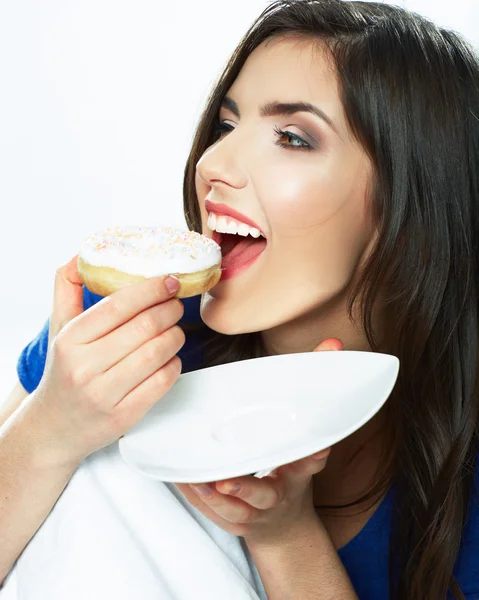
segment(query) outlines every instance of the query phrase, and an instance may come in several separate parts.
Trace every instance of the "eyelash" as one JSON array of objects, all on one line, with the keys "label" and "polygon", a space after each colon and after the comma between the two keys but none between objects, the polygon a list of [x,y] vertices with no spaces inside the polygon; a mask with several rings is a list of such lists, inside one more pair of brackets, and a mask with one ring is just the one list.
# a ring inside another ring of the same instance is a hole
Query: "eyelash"
[{"label": "eyelash", "polygon": [[[290,143],[295,139],[305,145],[301,146],[292,146],[292,145],[283,143],[279,141],[275,142],[278,146],[283,148],[295,150],[306,151],[310,151],[314,149],[304,140],[296,134],[286,131],[284,131],[275,126],[274,129],[275,134],[280,138],[286,137]],[[221,122],[217,119],[214,123],[214,130],[216,140],[217,136],[224,132],[229,132],[233,130],[231,126]]]}]

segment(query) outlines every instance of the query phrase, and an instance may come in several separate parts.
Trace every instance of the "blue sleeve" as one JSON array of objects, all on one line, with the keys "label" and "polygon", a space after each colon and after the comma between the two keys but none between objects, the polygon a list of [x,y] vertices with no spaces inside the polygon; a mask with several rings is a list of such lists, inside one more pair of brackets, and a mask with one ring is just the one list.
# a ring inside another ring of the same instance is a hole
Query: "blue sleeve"
[{"label": "blue sleeve", "polygon": [[[20,382],[28,393],[34,392],[43,376],[48,346],[49,320],[47,320],[41,331],[22,351],[17,362],[17,371]],[[201,336],[192,334],[182,350],[178,353],[183,363],[183,373],[195,369],[202,355],[194,348],[201,340]],[[200,323],[201,319],[199,311],[201,296],[183,299],[185,310],[181,323]],[[84,287],[84,309],[85,311],[103,298],[92,293]]]},{"label": "blue sleeve", "polygon": [[34,391],[40,382],[43,373],[48,345],[49,320],[47,320],[37,337],[24,348],[19,357],[17,364],[17,373],[20,382],[27,392],[30,393]]},{"label": "blue sleeve", "polygon": [[[31,393],[36,389],[43,375],[48,347],[49,320],[47,320],[39,334],[24,348],[19,357],[17,364],[17,372],[20,382],[27,392]],[[84,287],[84,295],[83,302],[84,310],[86,310],[98,302],[102,297],[92,293],[88,289]]]},{"label": "blue sleeve", "polygon": [[466,600],[479,600],[479,454],[476,460],[476,475],[474,487],[471,494],[470,506],[469,510],[468,519],[463,533],[460,552],[455,569],[455,576],[465,597]]}]

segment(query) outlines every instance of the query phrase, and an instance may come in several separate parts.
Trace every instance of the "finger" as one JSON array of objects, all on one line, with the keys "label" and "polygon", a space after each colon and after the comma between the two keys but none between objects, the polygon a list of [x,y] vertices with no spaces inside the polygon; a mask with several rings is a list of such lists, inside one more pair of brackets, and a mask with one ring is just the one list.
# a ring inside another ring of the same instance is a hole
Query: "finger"
[{"label": "finger", "polygon": [[246,502],[257,509],[266,510],[273,508],[282,502],[285,496],[285,491],[284,480],[277,478],[274,479],[267,477],[260,479],[248,476],[240,479],[220,481],[216,483],[216,489],[223,494],[231,495]]},{"label": "finger", "polygon": [[174,326],[158,336],[146,342],[139,348],[131,353],[101,375],[101,384],[110,392],[112,396],[121,399],[169,362],[183,346],[185,341],[185,334],[179,326]]},{"label": "finger", "polygon": [[96,365],[98,372],[106,371],[149,341],[159,336],[178,322],[184,313],[184,307],[181,301],[177,299],[170,299],[165,302],[147,309],[113,331],[93,343],[95,347]]},{"label": "finger", "polygon": [[343,350],[344,346],[343,342],[337,338],[329,338],[322,341],[319,345],[315,347],[313,351],[328,351]]},{"label": "finger", "polygon": [[[240,523],[235,524],[222,518],[202,499],[204,497],[193,491],[191,485],[187,484],[175,483],[175,485],[190,504],[198,510],[211,521],[220,527],[226,530],[233,535],[240,536],[244,533],[243,525]],[[239,503],[240,501],[233,498],[226,498],[223,496],[224,501],[234,502]],[[260,511],[255,511],[258,516]],[[255,510],[250,507],[250,511]],[[209,485],[214,485],[214,483]]]},{"label": "finger", "polygon": [[60,267],[56,272],[55,276],[53,306],[49,329],[49,345],[65,325],[83,312],[83,287],[77,271],[77,255],[71,259],[71,260]]},{"label": "finger", "polygon": [[[70,341],[77,344],[88,343],[100,338],[134,317],[146,309],[161,303],[173,297],[179,288],[179,283],[176,278],[169,276],[152,278],[123,288],[103,299],[83,314],[81,322],[76,321],[69,330]],[[174,286],[169,291],[166,285],[173,281]]]},{"label": "finger", "polygon": [[329,455],[331,451],[331,448],[327,448],[310,456],[304,458],[282,466],[280,469],[290,481],[293,480],[297,481],[308,480],[312,476],[322,471],[326,466]]},{"label": "finger", "polygon": [[175,355],[171,360],[136,387],[117,403],[116,408],[118,412],[118,418],[124,422],[128,422],[130,427],[132,427],[143,418],[150,408],[160,400],[164,396],[177,380],[181,372],[182,366],[181,359]]},{"label": "finger", "polygon": [[215,489],[215,484],[191,484],[190,487],[209,509],[213,510],[219,517],[230,523],[250,523],[259,517],[261,511],[239,499],[224,495]]}]

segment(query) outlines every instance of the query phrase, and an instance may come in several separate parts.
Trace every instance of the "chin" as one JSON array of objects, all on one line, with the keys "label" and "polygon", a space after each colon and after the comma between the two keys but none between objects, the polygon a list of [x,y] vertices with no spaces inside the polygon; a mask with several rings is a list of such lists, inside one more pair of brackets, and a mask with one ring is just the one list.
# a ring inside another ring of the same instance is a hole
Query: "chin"
[{"label": "chin", "polygon": [[228,307],[226,302],[222,299],[216,298],[207,292],[202,298],[200,312],[203,322],[212,330],[225,335],[236,335],[250,333],[264,330],[264,323],[259,322],[257,311],[255,315],[249,315],[245,313],[237,307]]}]

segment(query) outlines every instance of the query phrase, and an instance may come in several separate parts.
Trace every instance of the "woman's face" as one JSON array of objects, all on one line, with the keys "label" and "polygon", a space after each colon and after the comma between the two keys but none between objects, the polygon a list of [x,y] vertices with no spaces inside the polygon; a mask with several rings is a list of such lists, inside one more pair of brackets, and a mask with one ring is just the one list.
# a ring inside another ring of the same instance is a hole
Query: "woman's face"
[{"label": "woman's face", "polygon": [[[224,206],[240,213],[234,221],[243,233],[252,231],[244,226],[255,223],[264,236],[223,235],[224,277],[202,300],[201,317],[210,328],[226,334],[232,334],[279,329],[287,325],[288,335],[293,335],[294,323],[301,323],[303,336],[331,320],[333,314],[342,314],[346,296],[369,249],[373,232],[368,209],[368,185],[371,175],[370,161],[349,134],[338,93],[338,82],[325,53],[308,42],[289,39],[273,39],[255,49],[228,92],[218,118],[224,129],[214,144],[207,149],[197,164],[196,189],[202,217],[203,233],[218,238],[209,214],[215,212],[218,226],[231,224],[231,216],[217,218]],[[321,111],[319,115],[306,110],[274,110],[276,104],[306,103]],[[225,252],[238,241],[242,241],[227,259]]]}]

